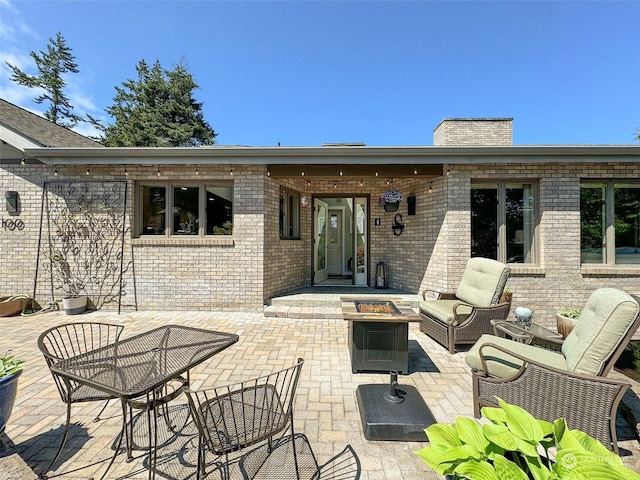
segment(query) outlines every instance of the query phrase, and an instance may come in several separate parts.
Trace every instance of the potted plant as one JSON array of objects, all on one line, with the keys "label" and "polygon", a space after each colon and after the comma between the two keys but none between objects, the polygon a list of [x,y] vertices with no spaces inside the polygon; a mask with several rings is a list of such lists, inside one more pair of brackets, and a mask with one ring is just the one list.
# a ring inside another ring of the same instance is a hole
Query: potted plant
[{"label": "potted plant", "polygon": [[85,208],[73,213],[66,207],[50,220],[55,228],[51,233],[48,255],[51,261],[51,267],[56,288],[63,292],[64,296],[62,300],[64,310],[69,315],[80,314],[86,310],[87,300],[85,289],[90,279],[93,264],[100,253],[98,243],[99,235],[94,234],[94,225],[100,225]]},{"label": "potted plant", "polygon": [[503,291],[500,301],[500,303],[511,303],[513,294],[512,290],[510,286],[506,286]]},{"label": "potted plant", "polygon": [[576,324],[577,320],[581,313],[581,308],[569,307],[566,306],[559,309],[556,313],[557,327],[557,331],[565,338],[572,331]]},{"label": "potted plant", "polygon": [[15,357],[7,354],[0,358],[0,433],[3,433],[13,408],[17,393],[18,379],[23,370],[22,367],[23,361],[15,359]]},{"label": "potted plant", "polygon": [[381,196],[379,202],[384,208],[386,212],[393,212],[397,211],[400,203],[404,199],[403,195],[400,191],[396,190],[386,190]]},{"label": "potted plant", "polygon": [[536,419],[525,410],[515,405],[509,404],[498,398],[500,408],[482,407],[482,415],[490,421],[481,425],[472,418],[458,417],[455,424],[435,424],[425,429],[430,445],[416,452],[434,471],[453,479],[471,479],[494,480],[506,479],[521,480],[533,479],[538,480],[596,478],[603,480],[640,480],[640,475],[624,466],[619,456],[609,451],[599,442],[582,431],[568,429],[565,419],[559,418],[552,423]]}]

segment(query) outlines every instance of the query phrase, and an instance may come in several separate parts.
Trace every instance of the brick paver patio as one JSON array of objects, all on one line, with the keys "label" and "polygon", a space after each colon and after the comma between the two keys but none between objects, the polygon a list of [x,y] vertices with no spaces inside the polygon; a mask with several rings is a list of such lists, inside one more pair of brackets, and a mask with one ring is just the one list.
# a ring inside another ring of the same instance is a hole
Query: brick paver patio
[{"label": "brick paver patio", "polygon": [[[389,374],[352,374],[347,346],[347,322],[340,319],[299,319],[266,317],[260,313],[198,312],[134,312],[121,314],[101,311],[72,317],[56,312],[28,317],[0,318],[0,353],[9,350],[26,361],[24,373],[21,377],[17,402],[5,433],[0,458],[0,478],[9,480],[34,479],[48,464],[56,450],[64,427],[66,409],[59,396],[44,360],[36,345],[38,334],[50,326],[71,321],[107,321],[126,325],[122,338],[168,323],[185,324],[240,334],[240,342],[191,371],[192,388],[233,383],[291,366],[299,356],[306,360],[296,398],[294,418],[296,430],[307,436],[321,463],[340,452],[346,444],[351,444],[361,460],[362,479],[374,480],[423,479],[439,478],[413,452],[426,444],[417,442],[370,442],[363,437],[354,391],[359,384],[388,383]],[[462,353],[452,355],[420,332],[416,323],[410,326],[410,374],[399,377],[400,384],[416,386],[439,422],[454,422],[456,414],[472,417],[471,376]],[[71,434],[61,458],[50,475],[65,479],[85,479],[97,474],[98,479],[113,453],[121,422],[119,403],[113,400],[98,423],[92,421],[102,406],[99,402],[73,405]],[[195,479],[197,441],[185,407],[185,397],[181,396],[172,408],[177,430],[175,436],[165,432],[159,454],[157,479]],[[145,450],[137,450],[135,460],[127,464],[124,453],[118,456],[107,478],[146,479],[148,472]],[[640,471],[640,450],[631,429],[622,422],[619,431],[619,443],[625,464]],[[634,382],[632,399],[636,401],[640,386]],[[136,429],[144,430],[143,419],[138,417]],[[144,436],[136,436],[134,443],[138,446],[144,442]]]}]

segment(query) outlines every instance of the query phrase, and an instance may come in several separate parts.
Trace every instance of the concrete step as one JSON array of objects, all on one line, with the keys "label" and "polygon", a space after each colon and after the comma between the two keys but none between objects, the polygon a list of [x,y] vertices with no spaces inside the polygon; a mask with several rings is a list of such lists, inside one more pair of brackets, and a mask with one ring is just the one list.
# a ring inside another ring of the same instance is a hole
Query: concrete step
[{"label": "concrete step", "polygon": [[291,318],[322,318],[331,319],[342,318],[341,303],[341,298],[374,300],[379,299],[392,300],[396,299],[409,302],[411,307],[417,307],[420,299],[418,295],[404,291],[391,289],[379,289],[354,287],[350,288],[344,288],[310,287],[271,298],[269,305],[265,306],[264,311],[265,317]]}]

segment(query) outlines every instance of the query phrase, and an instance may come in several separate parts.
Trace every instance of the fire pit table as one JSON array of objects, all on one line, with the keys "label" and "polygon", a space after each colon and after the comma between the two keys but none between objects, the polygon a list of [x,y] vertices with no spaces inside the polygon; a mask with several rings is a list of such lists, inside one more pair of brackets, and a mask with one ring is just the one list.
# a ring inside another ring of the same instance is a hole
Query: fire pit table
[{"label": "fire pit table", "polygon": [[346,297],[341,297],[341,303],[343,318],[349,322],[349,344],[351,360],[352,372],[357,373],[363,371],[388,372],[394,370],[404,374],[408,374],[408,322],[420,322],[420,315],[412,309],[409,302],[392,298],[382,298],[378,297],[374,300]]}]

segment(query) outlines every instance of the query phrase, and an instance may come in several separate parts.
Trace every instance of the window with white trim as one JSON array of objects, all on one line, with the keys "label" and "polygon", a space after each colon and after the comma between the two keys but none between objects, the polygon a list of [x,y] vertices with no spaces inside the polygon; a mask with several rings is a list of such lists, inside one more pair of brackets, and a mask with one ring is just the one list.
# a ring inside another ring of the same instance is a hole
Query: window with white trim
[{"label": "window with white trim", "polygon": [[640,183],[636,182],[612,181],[599,181],[585,180],[581,182],[580,197],[581,232],[581,263],[586,264],[606,264],[611,265],[640,264]]},{"label": "window with white trim", "polygon": [[233,184],[228,182],[206,182],[202,183],[184,182],[147,182],[138,184],[136,208],[137,216],[137,235],[181,236],[185,235],[198,236],[223,235],[231,235],[233,230]]},{"label": "window with white trim", "polygon": [[279,221],[280,239],[300,239],[300,234],[299,224],[300,216],[300,196],[299,192],[281,188],[280,192],[279,209]]},{"label": "window with white trim", "polygon": [[501,181],[499,182],[471,182],[471,256],[490,258],[506,263],[525,263],[532,264],[536,262],[537,184],[533,183],[513,181]]}]

